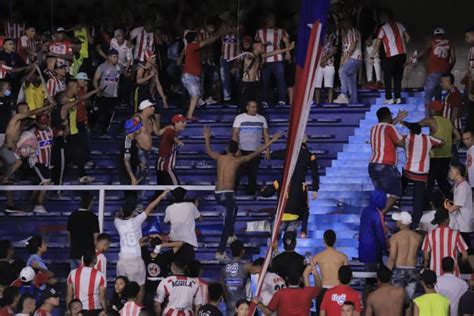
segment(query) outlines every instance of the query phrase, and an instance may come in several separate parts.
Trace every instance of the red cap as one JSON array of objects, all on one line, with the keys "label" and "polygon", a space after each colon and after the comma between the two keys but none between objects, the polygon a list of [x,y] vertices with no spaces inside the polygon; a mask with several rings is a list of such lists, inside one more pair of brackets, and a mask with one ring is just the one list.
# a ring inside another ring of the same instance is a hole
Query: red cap
[{"label": "red cap", "polygon": [[252,44],[253,40],[253,38],[251,36],[247,35],[246,34],[243,38],[243,43],[247,43]]},{"label": "red cap", "polygon": [[430,109],[436,112],[441,112],[443,108],[443,106],[442,102],[438,100],[433,100],[435,101],[430,102],[428,106]]},{"label": "red cap", "polygon": [[156,55],[152,50],[147,50],[148,51],[145,51],[144,55],[146,60],[147,59],[157,56]]},{"label": "red cap", "polygon": [[49,124],[49,116],[44,114],[43,115],[37,116],[37,122],[41,124]]},{"label": "red cap", "polygon": [[176,114],[172,117],[171,121],[173,124],[179,122],[185,122],[186,120],[186,118],[181,114]]}]

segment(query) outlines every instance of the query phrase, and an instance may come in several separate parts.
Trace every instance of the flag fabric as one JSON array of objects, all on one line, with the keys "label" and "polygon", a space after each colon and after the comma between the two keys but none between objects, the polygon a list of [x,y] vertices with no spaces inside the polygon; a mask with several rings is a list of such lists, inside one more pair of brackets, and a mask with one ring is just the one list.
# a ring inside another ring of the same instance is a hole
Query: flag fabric
[{"label": "flag fabric", "polygon": [[[284,170],[281,188],[272,232],[271,241],[273,243],[277,241],[279,228],[281,221],[287,202],[287,196],[292,175],[297,161],[310,111],[313,94],[315,87],[315,75],[317,66],[319,62],[324,33],[330,2],[330,0],[302,0],[299,18],[296,53],[296,61],[297,67],[296,71],[294,100],[291,106],[291,111],[287,138],[286,157],[284,164]],[[264,265],[257,284],[256,297],[258,297],[260,293],[264,277],[270,263],[273,248],[269,247],[265,259]],[[253,315],[255,310],[254,303],[249,310],[249,315]]]}]

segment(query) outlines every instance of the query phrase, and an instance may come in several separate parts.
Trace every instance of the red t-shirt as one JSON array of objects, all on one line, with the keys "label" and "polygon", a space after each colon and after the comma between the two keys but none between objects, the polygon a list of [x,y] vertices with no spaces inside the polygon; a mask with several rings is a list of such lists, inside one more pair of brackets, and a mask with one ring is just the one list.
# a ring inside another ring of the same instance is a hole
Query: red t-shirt
[{"label": "red t-shirt", "polygon": [[350,287],[346,285],[339,285],[326,291],[323,298],[321,306],[321,310],[326,311],[326,315],[330,316],[333,315],[341,315],[342,304],[347,301],[352,301],[355,305],[355,311],[361,312],[361,299],[359,293]]},{"label": "red t-shirt", "polygon": [[[87,107],[85,101],[82,101],[78,103],[77,107],[76,118],[77,122],[86,122],[86,124],[88,119],[87,116]],[[80,97],[86,94],[85,89],[80,87],[78,89],[78,97]]]},{"label": "red t-shirt", "polygon": [[449,64],[451,48],[449,40],[441,39],[433,39],[432,42],[427,64],[427,73],[439,72],[444,73],[449,71]]},{"label": "red t-shirt", "polygon": [[9,308],[11,307],[6,306],[2,308],[0,308],[0,316],[13,316],[15,313]]},{"label": "red t-shirt", "polygon": [[160,139],[159,154],[160,157],[167,157],[171,154],[173,150],[174,140],[177,134],[176,130],[175,130],[171,128],[167,128],[163,134]]},{"label": "red t-shirt", "polygon": [[315,299],[318,295],[321,289],[317,287],[305,287],[303,288],[286,288],[278,290],[273,296],[270,302],[267,307],[273,312],[276,311],[278,315],[293,316],[308,315],[310,311],[312,299]]},{"label": "red t-shirt", "polygon": [[184,73],[187,73],[196,76],[200,77],[202,72],[201,60],[200,43],[198,42],[195,42],[188,44],[185,51],[185,56]]}]

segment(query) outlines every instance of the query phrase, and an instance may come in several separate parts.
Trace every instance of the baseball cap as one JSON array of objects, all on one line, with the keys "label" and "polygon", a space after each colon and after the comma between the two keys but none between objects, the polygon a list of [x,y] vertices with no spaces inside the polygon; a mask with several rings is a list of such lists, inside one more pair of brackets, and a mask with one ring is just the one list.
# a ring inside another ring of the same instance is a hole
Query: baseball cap
[{"label": "baseball cap", "polygon": [[124,128],[127,134],[131,134],[141,129],[142,128],[142,124],[141,121],[135,118],[134,118],[127,120],[124,124]]},{"label": "baseball cap", "polygon": [[285,232],[283,240],[285,245],[289,246],[295,243],[296,241],[296,232],[294,231],[288,231],[286,232]]},{"label": "baseball cap", "polygon": [[76,74],[75,79],[78,80],[90,80],[87,74],[88,73],[82,72],[80,72]]},{"label": "baseball cap", "polygon": [[429,106],[430,109],[437,112],[441,112],[443,108],[443,106],[442,102],[438,100],[433,100],[435,101],[430,102],[428,106]]},{"label": "baseball cap", "polygon": [[401,211],[403,212],[393,213],[392,215],[392,219],[396,221],[400,221],[403,225],[410,225],[412,222],[412,217],[410,213],[405,211]]},{"label": "baseball cap", "polygon": [[56,32],[65,32],[65,28],[63,27],[58,27],[56,30]]},{"label": "baseball cap", "polygon": [[23,268],[20,273],[20,280],[25,283],[30,282],[35,278],[36,274],[33,268],[28,266]]},{"label": "baseball cap", "polygon": [[443,35],[445,34],[445,30],[442,28],[436,28],[433,33],[435,35]]},{"label": "baseball cap", "polygon": [[108,50],[108,54],[106,55],[110,56],[114,55],[118,55],[118,51],[116,49],[112,48]]},{"label": "baseball cap", "polygon": [[179,122],[185,122],[186,120],[186,118],[181,114],[177,114],[173,115],[173,116],[171,120],[172,124]]},{"label": "baseball cap", "polygon": [[434,218],[431,222],[431,224],[436,225],[440,224],[448,218],[449,218],[449,214],[447,210],[437,210],[434,216]]},{"label": "baseball cap", "polygon": [[48,124],[50,119],[48,115],[44,114],[43,115],[37,116],[37,119],[36,117],[38,123],[41,124]]},{"label": "baseball cap", "polygon": [[58,298],[60,297],[60,293],[54,288],[52,287],[48,287],[50,288],[46,288],[41,294],[41,300],[44,301],[50,298]]},{"label": "baseball cap", "polygon": [[156,57],[156,53],[151,50],[146,50],[144,54],[145,58],[146,59],[154,57]]},{"label": "baseball cap", "polygon": [[139,110],[141,111],[151,106],[153,106],[156,104],[152,102],[148,99],[146,99],[141,102],[139,106]]},{"label": "baseball cap", "polygon": [[435,285],[437,281],[437,277],[435,272],[431,270],[424,270],[421,276],[422,281],[428,286],[430,285],[434,286]]},{"label": "baseball cap", "polygon": [[246,34],[243,38],[243,43],[248,44],[252,44],[253,42],[253,38],[251,36],[247,35]]}]

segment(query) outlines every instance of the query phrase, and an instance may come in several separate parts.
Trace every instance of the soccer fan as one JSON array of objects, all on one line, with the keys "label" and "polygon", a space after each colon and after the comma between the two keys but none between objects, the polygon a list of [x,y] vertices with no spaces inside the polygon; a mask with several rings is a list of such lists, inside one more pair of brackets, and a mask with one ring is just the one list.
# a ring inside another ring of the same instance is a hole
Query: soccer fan
[{"label": "soccer fan", "polygon": [[18,261],[14,258],[15,254],[15,251],[10,240],[6,239],[2,239],[0,242],[0,287],[5,286],[9,286],[13,282],[20,271],[23,267],[23,263]]},{"label": "soccer fan", "polygon": [[20,73],[23,71],[28,69],[21,56],[16,53],[16,46],[13,39],[8,38],[3,41],[3,50],[0,50],[0,63],[2,66],[0,69],[0,73],[6,72],[6,74],[2,74],[1,79],[7,79],[12,86],[13,96],[16,97],[21,86],[21,79]]},{"label": "soccer fan", "polygon": [[142,101],[155,99],[155,90],[159,94],[163,102],[163,106],[166,110],[168,107],[167,98],[163,90],[159,77],[159,71],[156,64],[156,54],[153,50],[149,50],[144,52],[145,60],[143,63],[139,63],[137,67],[136,78],[136,85],[137,87],[135,93],[135,110],[137,110]]},{"label": "soccer fan", "polygon": [[234,308],[234,316],[244,316],[248,315],[250,307],[250,304],[248,300],[244,299],[241,299],[237,301]]},{"label": "soccer fan", "polygon": [[140,291],[140,286],[135,282],[129,282],[125,288],[124,292],[124,296],[127,300],[127,304],[126,302],[123,307],[120,311],[120,315],[123,316],[139,316],[142,308],[142,306],[137,302],[137,298]]},{"label": "soccer fan", "polygon": [[139,302],[143,302],[144,286],[146,278],[145,264],[141,256],[141,250],[139,241],[142,237],[142,224],[156,207],[162,199],[164,199],[169,190],[166,190],[156,198],[138,215],[134,214],[135,209],[135,205],[125,204],[119,212],[114,220],[114,224],[120,236],[120,248],[119,259],[117,263],[117,271],[116,275],[125,276],[131,281],[137,282],[140,285],[141,289],[139,296]]},{"label": "soccer fan", "polygon": [[114,285],[112,296],[109,302],[110,307],[115,311],[118,312],[122,309],[127,300],[124,295],[125,293],[124,294],[125,289],[129,282],[128,278],[124,276],[117,276],[115,280]]},{"label": "soccer fan", "polygon": [[436,273],[436,275],[441,275],[442,258],[449,256],[452,257],[455,262],[454,271],[454,276],[460,276],[457,257],[461,253],[463,262],[468,260],[467,246],[459,231],[453,229],[449,227],[450,221],[450,216],[448,212],[444,210],[438,210],[432,223],[439,226],[425,236],[422,244],[422,248],[424,255],[424,269],[428,268]]},{"label": "soccer fan", "polygon": [[405,289],[407,297],[410,300],[414,299],[416,287],[418,280],[418,271],[416,267],[417,263],[417,256],[421,243],[421,238],[419,234],[410,230],[410,226],[412,223],[412,218],[411,214],[405,211],[392,214],[392,219],[396,221],[396,224],[400,231],[392,235],[390,239],[389,258],[387,262],[387,267],[393,271],[393,284]]},{"label": "soccer fan", "polygon": [[221,284],[213,282],[208,284],[208,303],[201,306],[196,316],[222,316],[222,314],[218,307],[221,300],[223,296],[223,288]]},{"label": "soccer fan", "polygon": [[377,272],[378,288],[368,295],[365,313],[366,316],[379,315],[396,316],[403,315],[405,299],[405,292],[403,288],[390,284],[390,280],[392,275],[391,271],[386,267],[382,265],[379,268]]},{"label": "soccer fan", "polygon": [[238,83],[240,79],[240,74],[239,70],[234,65],[238,63],[234,60],[239,53],[239,35],[234,28],[234,23],[232,20],[227,22],[232,31],[222,36],[221,52],[220,63],[220,74],[222,82],[223,92],[223,102],[228,102],[232,99],[231,88],[231,77],[235,78],[235,83]]},{"label": "soccer fan", "polygon": [[[383,24],[379,29],[377,35],[377,39],[369,59],[374,60],[376,55],[379,51],[382,42],[385,52],[385,61],[382,63],[384,72],[385,98],[385,104],[398,104],[402,103],[401,96],[401,84],[403,77],[404,65],[406,61],[406,45],[409,41],[410,37],[405,27],[394,19],[393,13],[388,10],[381,13],[380,20]],[[392,78],[393,82],[394,94],[392,94]]]},{"label": "soccer fan", "polygon": [[2,146],[4,142],[5,138],[5,133],[8,123],[12,116],[12,107],[13,101],[11,97],[11,86],[9,82],[5,80],[1,79],[0,82],[0,146]]},{"label": "soccer fan", "polygon": [[[379,52],[375,52],[372,60],[371,57],[374,52],[375,45],[376,41],[376,34],[372,34],[366,38],[364,48],[364,63],[366,72],[367,86],[370,89],[374,89],[376,90],[383,87],[382,78],[382,65],[380,56]],[[376,81],[374,81],[374,76],[373,74],[375,70],[375,77]]]},{"label": "soccer fan", "polygon": [[[217,41],[201,49],[201,57],[202,73],[201,77],[202,81],[202,96],[201,101],[208,105],[219,103],[213,98],[220,94],[219,72],[219,60],[217,55],[219,44]],[[219,21],[217,17],[210,16],[205,19],[203,28],[199,30],[199,41],[204,41],[216,35],[216,26]],[[226,25],[225,27],[230,27]]]},{"label": "soccer fan", "polygon": [[354,315],[360,315],[361,309],[361,298],[359,293],[351,288],[349,284],[352,278],[352,271],[349,265],[344,265],[339,268],[338,273],[338,277],[340,284],[332,288],[327,290],[322,301],[320,311],[320,316],[333,315],[337,315],[341,313],[343,303],[348,300],[355,304],[355,311]]},{"label": "soccer fan", "polygon": [[435,190],[429,199],[429,204],[430,209],[424,213],[420,220],[419,230],[423,233],[428,233],[435,229],[438,225],[434,225],[430,222],[432,222],[435,216],[437,210],[443,210],[447,212],[446,208],[444,207],[444,203],[446,199],[442,192],[438,190]]},{"label": "soccer fan", "polygon": [[198,281],[199,289],[198,294],[196,294],[201,296],[200,300],[202,303],[202,305],[207,304],[208,300],[208,283],[202,276],[203,271],[201,262],[198,260],[192,260],[191,262],[187,264],[187,275],[190,277],[194,278]]},{"label": "soccer fan", "polygon": [[467,98],[467,106],[466,127],[465,125],[466,130],[474,131],[474,127],[474,78],[474,27],[466,29],[465,36],[465,42],[468,44],[469,48],[466,71],[461,81],[465,86],[464,92]]},{"label": "soccer fan", "polygon": [[[262,78],[263,100],[262,104],[265,106],[269,104],[271,98],[270,91],[270,81],[272,74],[276,78],[278,89],[278,105],[282,106],[286,104],[286,89],[284,69],[283,55],[280,53],[275,55],[264,58],[264,62],[262,68]],[[266,15],[263,28],[257,30],[255,37],[255,40],[264,44],[265,53],[269,53],[281,49],[281,43],[283,42],[285,47],[289,47],[290,45],[288,33],[284,29],[276,27],[276,19],[275,14],[270,13]],[[288,50],[285,54],[285,59],[291,59]]]},{"label": "soccer fan", "polygon": [[[441,82],[441,88],[447,92],[447,96],[444,96],[443,105],[443,116],[451,121],[453,127],[459,131],[460,133],[462,129],[461,116],[462,118],[462,107],[463,105],[461,92],[459,90],[454,84],[455,80],[453,75],[450,72],[442,74],[440,82]],[[457,147],[456,152],[457,154]]]},{"label": "soccer fan", "polygon": [[[35,271],[39,271],[45,274],[49,280],[54,279],[54,273],[48,270],[48,268],[45,263],[42,257],[47,251],[48,247],[46,240],[44,240],[42,236],[38,235],[34,235],[29,237],[26,241],[26,250],[30,255],[25,265],[32,267]],[[56,282],[50,281],[54,284]]]},{"label": "soccer fan", "polygon": [[337,104],[347,104],[351,103],[354,104],[358,103],[357,92],[357,78],[362,59],[361,38],[360,32],[354,27],[349,20],[344,20],[341,24],[342,50],[342,54],[339,71],[341,83],[341,94],[333,102]]},{"label": "soccer fan", "polygon": [[326,34],[324,40],[324,44],[320,58],[320,62],[316,71],[315,80],[316,89],[315,92],[315,103],[320,105],[320,100],[321,90],[324,81],[324,86],[327,90],[328,98],[327,103],[333,103],[333,91],[335,71],[335,55],[336,55],[339,42],[339,33],[336,28],[335,22],[331,20],[331,22],[327,24]]},{"label": "soccer fan", "polygon": [[[137,137],[140,136],[143,125],[139,117],[135,117],[124,122],[125,135],[126,134],[121,150],[119,169],[119,180],[121,185],[135,185],[139,183],[141,179],[139,178],[138,171],[139,166],[138,147]],[[137,195],[135,191],[131,191],[124,191],[125,202],[126,204],[135,205],[137,204]]]},{"label": "soccer fan", "polygon": [[[244,157],[253,153],[260,147],[262,138],[266,145],[269,141],[268,124],[264,116],[257,113],[257,102],[254,100],[250,100],[246,106],[246,113],[243,113],[236,116],[233,123],[232,141],[238,142],[240,151]],[[257,156],[246,162],[240,169],[239,175],[236,182],[236,188],[240,182],[240,175],[245,171],[248,177],[247,195],[255,195],[257,183],[257,175],[261,157]],[[270,147],[268,147],[265,152],[265,159],[270,160]]]},{"label": "soccer fan", "polygon": [[435,287],[437,283],[437,275],[434,271],[430,270],[424,270],[421,276],[422,281],[421,283],[424,289],[425,294],[414,299],[414,316],[423,315],[434,315],[445,316],[450,315],[450,304],[448,298],[436,292]]},{"label": "soccer fan", "polygon": [[38,72],[36,68],[31,68],[30,72],[26,76],[24,81],[24,85],[22,86],[22,90],[24,97],[24,101],[28,104],[30,109],[42,108],[45,104],[47,97],[46,90],[46,86],[42,82]]},{"label": "soccer fan", "polygon": [[462,133],[462,140],[467,149],[466,158],[467,177],[470,184],[471,188],[474,188],[474,132],[472,131],[467,130]]},{"label": "soccer fan", "polygon": [[134,48],[133,57],[136,62],[143,62],[145,59],[145,52],[149,50],[153,50],[154,46],[155,36],[153,30],[154,29],[152,20],[146,20],[143,26],[139,26],[133,29],[130,33],[130,37],[131,41],[134,41]]},{"label": "soccer fan", "polygon": [[71,271],[67,279],[67,292],[66,303],[69,304],[74,299],[80,299],[85,310],[94,315],[98,315],[99,312],[107,308],[106,292],[107,282],[103,274],[94,268],[97,259],[94,253],[85,253],[82,258],[83,265]]},{"label": "soccer fan", "polygon": [[72,44],[70,40],[66,39],[66,36],[64,27],[58,27],[54,34],[54,40],[48,44],[48,50],[50,55],[57,58],[56,63],[59,66],[65,65],[68,69],[73,58],[73,53]]},{"label": "soccer fan", "polygon": [[94,267],[98,271],[102,272],[106,280],[107,280],[107,258],[105,255],[109,248],[111,243],[111,236],[106,233],[102,233],[97,236],[97,237],[95,245],[96,263]]},{"label": "soccer fan", "polygon": [[31,64],[36,61],[37,57],[37,47],[35,39],[36,31],[35,27],[29,25],[25,30],[25,34],[20,37],[19,44],[17,48],[18,53],[23,59],[26,64]]},{"label": "soccer fan", "polygon": [[36,302],[34,297],[28,294],[23,294],[20,298],[18,306],[18,310],[20,312],[14,315],[18,316],[30,316],[35,312],[36,308]]},{"label": "soccer fan", "polygon": [[55,64],[54,69],[55,70],[51,73],[51,77],[47,80],[46,84],[46,88],[49,96],[53,98],[59,93],[65,90],[66,86],[67,65],[61,65]]},{"label": "soccer fan", "polygon": [[[282,289],[286,287],[286,282],[282,277],[277,274],[273,272],[267,271],[264,277],[260,294],[259,300],[263,305],[267,306],[270,302],[273,296],[277,291]],[[255,270],[259,272],[259,277],[261,277],[261,270],[264,264],[264,258],[258,258],[251,264],[256,268]],[[275,315],[275,313],[272,314]]]},{"label": "soccer fan", "polygon": [[114,32],[114,37],[110,41],[110,48],[117,50],[118,54],[118,62],[124,69],[128,69],[132,65],[133,61],[133,51],[132,53],[133,48],[132,44],[127,40],[125,36],[125,32],[121,29],[116,29]]},{"label": "soccer fan", "polygon": [[422,134],[421,126],[417,123],[410,123],[402,122],[410,131],[409,135],[404,136],[404,146],[406,157],[406,162],[403,168],[402,185],[402,192],[405,192],[409,182],[413,182],[413,217],[414,217],[412,225],[413,227],[417,227],[423,214],[423,211],[425,207],[425,194],[427,181],[430,168],[430,153],[432,149],[441,145],[442,145],[443,141],[428,135]]},{"label": "soccer fan", "polygon": [[393,119],[389,108],[385,107],[381,107],[376,113],[379,122],[370,129],[370,141],[372,152],[368,168],[369,175],[376,190],[383,190],[389,196],[386,200],[386,204],[381,210],[383,215],[387,212],[401,196],[400,174],[397,168],[397,163],[398,159],[396,147],[403,146],[404,142],[403,138],[398,132],[395,125],[409,115],[406,111],[399,111],[398,115]]},{"label": "soccer fan", "polygon": [[459,306],[458,311],[460,315],[465,315],[474,314],[474,294],[473,283],[471,280],[469,288],[460,298],[459,301]]},{"label": "soccer fan", "polygon": [[28,266],[23,268],[19,274],[19,278],[12,282],[11,285],[18,288],[20,295],[29,295],[35,299],[36,303],[40,303],[41,293],[45,288],[45,284],[48,280],[47,279],[46,274],[40,272],[36,274],[33,268]]},{"label": "soccer fan", "polygon": [[78,299],[74,299],[70,301],[67,307],[68,313],[67,315],[70,316],[82,316],[83,314],[83,307],[82,302]]},{"label": "soccer fan", "polygon": [[209,126],[205,126],[203,131],[206,148],[206,152],[213,160],[217,161],[217,181],[215,191],[215,198],[217,203],[225,208],[224,223],[224,228],[221,235],[219,245],[215,257],[216,260],[225,262],[230,260],[225,253],[226,247],[229,237],[234,235],[234,227],[238,208],[235,201],[236,177],[239,167],[243,164],[256,157],[280,138],[280,133],[275,134],[269,142],[262,146],[252,153],[246,156],[236,156],[238,149],[238,143],[232,140],[229,143],[226,150],[226,154],[220,154],[212,150],[210,141],[211,133]]},{"label": "soccer fan", "polygon": [[[185,274],[185,260],[176,254],[171,263],[171,271],[172,275],[167,277],[161,281],[157,289],[154,308],[156,315],[161,315],[162,311],[164,315],[173,315],[188,314],[192,315],[197,312],[202,304],[200,295],[198,295],[199,287],[198,281],[194,278],[187,277]],[[167,303],[166,307],[162,306],[166,299],[168,303]]]},{"label": "soccer fan", "polygon": [[441,260],[443,275],[439,276],[436,283],[435,288],[436,292],[443,295],[449,299],[450,309],[450,315],[457,315],[458,311],[459,301],[461,297],[469,288],[467,282],[458,277],[454,276],[454,267],[455,261],[450,257],[446,257]]},{"label": "soccer fan", "polygon": [[41,295],[41,299],[42,303],[40,307],[36,310],[33,316],[52,316],[55,308],[59,307],[60,303],[60,294],[56,289],[51,287],[43,291]]},{"label": "soccer fan", "polygon": [[13,316],[18,305],[19,304],[20,296],[18,288],[14,287],[8,287],[3,291],[2,296],[2,301],[3,305],[0,309],[0,315],[3,316]]},{"label": "soccer fan", "polygon": [[287,279],[290,270],[295,270],[301,276],[305,268],[305,257],[295,251],[296,246],[297,242],[297,235],[295,231],[286,231],[283,237],[283,245],[284,251],[275,256],[272,260],[271,267],[273,271],[285,280]]}]

